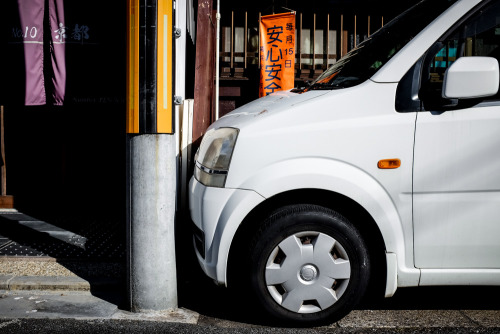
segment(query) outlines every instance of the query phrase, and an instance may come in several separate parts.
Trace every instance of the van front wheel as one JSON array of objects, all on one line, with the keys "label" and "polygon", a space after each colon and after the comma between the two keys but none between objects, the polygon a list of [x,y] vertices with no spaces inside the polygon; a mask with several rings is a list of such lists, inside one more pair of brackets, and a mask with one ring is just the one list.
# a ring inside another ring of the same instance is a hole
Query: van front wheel
[{"label": "van front wheel", "polygon": [[301,325],[330,323],[338,320],[347,314],[358,302],[363,295],[369,280],[370,264],[367,248],[358,230],[342,216],[334,211],[320,206],[310,205],[299,205],[282,208],[276,211],[265,221],[253,240],[250,255],[252,267],[251,284],[264,308],[275,317]]}]

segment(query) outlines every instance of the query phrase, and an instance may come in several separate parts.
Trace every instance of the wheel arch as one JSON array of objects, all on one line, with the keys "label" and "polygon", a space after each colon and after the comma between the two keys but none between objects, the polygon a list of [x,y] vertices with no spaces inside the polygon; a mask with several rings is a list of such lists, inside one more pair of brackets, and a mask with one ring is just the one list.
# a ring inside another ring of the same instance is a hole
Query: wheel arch
[{"label": "wheel arch", "polygon": [[286,205],[301,204],[310,204],[322,206],[338,212],[351,222],[360,232],[368,247],[372,263],[372,268],[377,268],[377,273],[384,273],[373,277],[370,284],[373,289],[368,288],[368,291],[374,291],[374,295],[382,295],[385,290],[386,278],[386,260],[385,256],[386,246],[381,232],[377,224],[371,215],[358,203],[352,199],[344,195],[332,191],[321,189],[296,189],[277,194],[269,198],[257,206],[247,215],[238,228],[230,247],[228,260],[227,285],[229,286],[236,285],[238,281],[238,274],[243,272],[242,263],[239,259],[245,251],[251,238],[257,231],[261,222],[275,210]]}]

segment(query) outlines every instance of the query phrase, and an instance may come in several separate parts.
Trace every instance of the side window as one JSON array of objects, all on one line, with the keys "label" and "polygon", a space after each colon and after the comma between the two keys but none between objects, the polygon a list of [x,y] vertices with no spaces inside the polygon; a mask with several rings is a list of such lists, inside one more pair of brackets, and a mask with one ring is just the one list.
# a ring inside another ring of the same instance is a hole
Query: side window
[{"label": "side window", "polygon": [[[439,41],[429,50],[423,66],[422,77],[422,83],[419,95],[424,104],[425,110],[435,109],[439,109],[453,106],[457,106],[458,101],[454,100],[449,100],[441,98],[441,92],[445,71],[450,65],[460,57],[475,56],[484,56],[493,57],[500,61],[500,0],[495,0],[479,10],[470,17],[443,40]],[[493,97],[486,98],[488,100],[500,100],[500,92]]]}]

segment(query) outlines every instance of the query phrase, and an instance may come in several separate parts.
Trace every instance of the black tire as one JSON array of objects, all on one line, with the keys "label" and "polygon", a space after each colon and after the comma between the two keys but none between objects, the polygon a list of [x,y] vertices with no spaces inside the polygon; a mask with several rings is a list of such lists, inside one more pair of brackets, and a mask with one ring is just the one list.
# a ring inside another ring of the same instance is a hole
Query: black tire
[{"label": "black tire", "polygon": [[[335,211],[317,205],[297,205],[280,208],[265,220],[253,239],[249,252],[251,275],[251,288],[266,311],[277,319],[284,320],[288,324],[303,326],[328,324],[339,320],[350,312],[364,295],[369,280],[370,262],[366,245],[357,229],[346,219]],[[269,263],[269,267],[266,277],[266,268]]]}]

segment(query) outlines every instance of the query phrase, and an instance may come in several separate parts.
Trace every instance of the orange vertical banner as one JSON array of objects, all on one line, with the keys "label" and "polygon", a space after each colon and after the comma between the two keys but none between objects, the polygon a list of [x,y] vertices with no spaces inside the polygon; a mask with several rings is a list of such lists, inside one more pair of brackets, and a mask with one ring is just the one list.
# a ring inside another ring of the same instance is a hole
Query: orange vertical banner
[{"label": "orange vertical banner", "polygon": [[259,97],[265,96],[277,91],[292,89],[294,86],[295,40],[295,12],[281,14],[271,15],[261,17],[260,26],[260,39],[261,43],[260,50],[260,61],[261,65],[259,89]]}]

